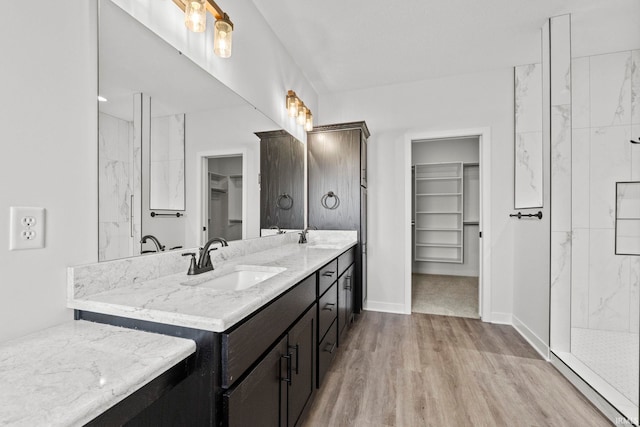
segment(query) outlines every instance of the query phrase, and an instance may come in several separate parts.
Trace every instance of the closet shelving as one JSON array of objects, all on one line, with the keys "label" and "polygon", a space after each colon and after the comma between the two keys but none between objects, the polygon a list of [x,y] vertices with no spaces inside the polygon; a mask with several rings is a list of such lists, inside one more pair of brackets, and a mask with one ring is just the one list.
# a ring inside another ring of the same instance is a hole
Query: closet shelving
[{"label": "closet shelving", "polygon": [[414,244],[415,261],[459,263],[463,263],[463,209],[464,205],[463,194],[463,162],[458,162],[444,163],[416,164],[414,168],[415,211]]}]

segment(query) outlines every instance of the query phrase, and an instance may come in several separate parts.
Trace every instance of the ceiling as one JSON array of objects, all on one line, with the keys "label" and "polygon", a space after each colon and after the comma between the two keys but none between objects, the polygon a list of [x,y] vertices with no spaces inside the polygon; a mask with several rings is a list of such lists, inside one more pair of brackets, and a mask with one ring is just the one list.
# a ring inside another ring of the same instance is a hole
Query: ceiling
[{"label": "ceiling", "polygon": [[[346,91],[477,72],[540,61],[540,29],[547,18],[570,12],[574,14],[584,12],[599,20],[614,5],[638,5],[638,0],[407,0],[393,2],[378,0],[277,0],[263,1],[253,0],[255,5],[315,88],[318,93]],[[633,21],[637,27],[637,16],[632,16]]]}]

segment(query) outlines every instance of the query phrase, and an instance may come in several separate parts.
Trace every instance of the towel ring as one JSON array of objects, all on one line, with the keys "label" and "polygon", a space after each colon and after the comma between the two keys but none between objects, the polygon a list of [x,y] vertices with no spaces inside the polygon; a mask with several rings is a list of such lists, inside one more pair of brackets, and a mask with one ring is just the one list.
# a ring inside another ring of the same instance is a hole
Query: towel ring
[{"label": "towel ring", "polygon": [[[292,207],[294,202],[290,195],[286,194],[288,193],[282,193],[284,194],[279,195],[276,202],[276,207],[283,210],[290,210]],[[283,205],[282,203],[281,203],[283,199],[288,201],[289,202]]]},{"label": "towel ring", "polygon": [[[330,191],[321,197],[321,205],[325,208],[330,210],[334,210],[337,209],[340,204],[340,200],[338,196],[332,191]],[[327,202],[329,198],[333,198],[334,200],[332,205],[329,205]]]}]

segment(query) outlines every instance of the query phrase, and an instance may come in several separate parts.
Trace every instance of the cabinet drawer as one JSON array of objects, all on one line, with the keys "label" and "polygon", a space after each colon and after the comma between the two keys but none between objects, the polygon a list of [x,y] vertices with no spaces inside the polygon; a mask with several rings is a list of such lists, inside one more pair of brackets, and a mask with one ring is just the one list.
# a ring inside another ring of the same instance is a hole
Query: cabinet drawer
[{"label": "cabinet drawer", "polygon": [[338,257],[338,266],[339,276],[343,274],[346,269],[354,262],[355,256],[356,247],[355,246],[350,249]]},{"label": "cabinet drawer", "polygon": [[337,327],[337,321],[334,321],[324,338],[318,346],[318,377],[317,384],[319,389],[324,377],[325,376],[336,353],[337,347],[337,336],[338,332]]},{"label": "cabinet drawer", "polygon": [[320,339],[326,334],[327,330],[337,316],[338,308],[338,288],[337,283],[334,283],[326,293],[320,298],[318,306],[319,313],[318,317],[319,321],[318,320],[319,329],[318,336]]},{"label": "cabinet drawer", "polygon": [[337,260],[334,260],[319,270],[318,275],[318,296],[320,296],[337,280],[338,276],[337,272],[338,265]]},{"label": "cabinet drawer", "polygon": [[254,363],[265,350],[315,301],[316,283],[316,278],[314,274],[301,282],[244,322],[230,331],[222,333],[222,387],[227,388]]}]

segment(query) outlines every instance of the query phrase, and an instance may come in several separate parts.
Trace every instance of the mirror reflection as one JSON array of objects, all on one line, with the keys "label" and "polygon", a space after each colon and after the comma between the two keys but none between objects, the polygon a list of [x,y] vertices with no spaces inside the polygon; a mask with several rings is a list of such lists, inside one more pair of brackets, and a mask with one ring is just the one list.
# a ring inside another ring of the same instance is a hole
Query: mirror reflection
[{"label": "mirror reflection", "polygon": [[110,1],[99,0],[99,96],[105,100],[99,103],[99,260],[114,259],[181,247],[198,247],[214,236],[232,240],[260,236],[260,139],[253,133],[277,129],[276,125],[252,106]]}]

